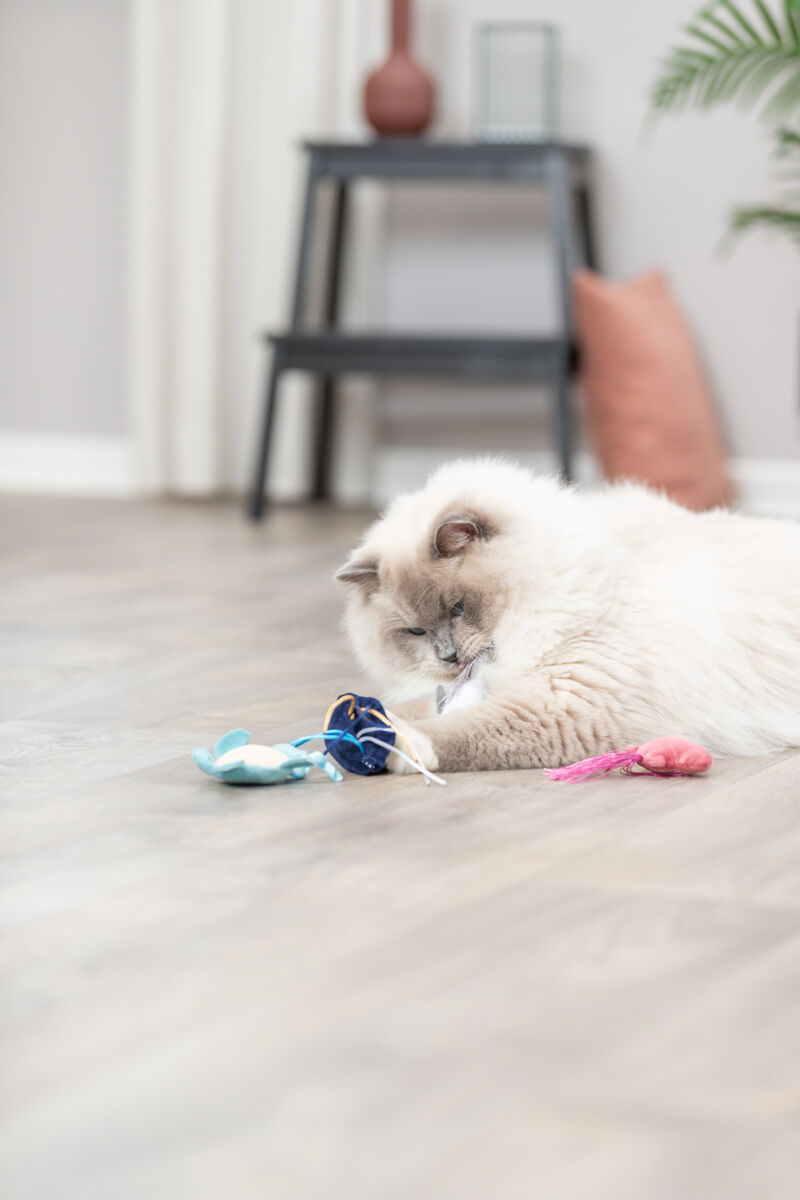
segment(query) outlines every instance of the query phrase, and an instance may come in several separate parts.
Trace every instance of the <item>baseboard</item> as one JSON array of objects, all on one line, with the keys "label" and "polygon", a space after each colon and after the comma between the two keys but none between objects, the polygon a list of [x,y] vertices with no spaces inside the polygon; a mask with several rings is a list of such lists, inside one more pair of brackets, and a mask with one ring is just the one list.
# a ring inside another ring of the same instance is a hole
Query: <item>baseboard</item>
[{"label": "baseboard", "polygon": [[[469,457],[477,452],[464,451],[450,453],[439,447],[392,446],[381,448],[377,451],[373,485],[372,501],[381,507],[398,494],[421,486],[432,471],[442,462],[457,457]],[[545,450],[525,453],[514,453],[513,459],[538,474],[553,473],[557,468],[554,457]],[[580,483],[593,483],[598,477],[596,465],[590,454],[578,454],[575,463],[575,476]]]},{"label": "baseboard", "polygon": [[[730,467],[741,510],[752,515],[800,519],[800,460],[739,458],[731,460]],[[386,504],[393,496],[420,486],[439,463],[455,456],[437,448],[396,446],[380,449],[377,454],[372,500],[379,506]],[[557,468],[553,456],[545,451],[515,454],[514,458],[538,473],[551,473]],[[600,479],[597,464],[589,453],[576,455],[575,474],[579,483],[590,484]]]},{"label": "baseboard", "polygon": [[132,451],[129,439],[123,436],[112,436],[0,431],[0,492],[57,495],[127,497],[135,494]]},{"label": "baseboard", "polygon": [[800,519],[800,461],[791,459],[759,459],[741,458],[732,460],[731,470],[737,493],[740,508],[751,515]]},{"label": "baseboard", "polygon": [[[109,436],[0,431],[0,492],[60,495],[130,497],[136,494],[131,443],[125,436]],[[800,459],[733,459],[730,465],[742,510],[753,515],[800,519]],[[372,501],[381,506],[399,493],[419,487],[439,462],[454,456],[438,448],[396,446],[378,449],[375,456]],[[552,472],[556,466],[551,455],[545,451],[514,455],[522,463],[538,473]],[[599,478],[595,460],[587,453],[576,455],[575,471],[578,481],[586,485]]]}]

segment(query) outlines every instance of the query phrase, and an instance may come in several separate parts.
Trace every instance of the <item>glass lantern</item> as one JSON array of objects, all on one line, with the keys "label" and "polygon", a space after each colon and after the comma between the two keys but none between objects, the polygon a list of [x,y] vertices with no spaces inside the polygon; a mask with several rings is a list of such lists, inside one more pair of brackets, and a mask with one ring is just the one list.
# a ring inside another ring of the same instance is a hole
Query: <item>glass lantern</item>
[{"label": "glass lantern", "polygon": [[475,130],[478,140],[502,142],[552,140],[557,134],[558,80],[558,31],[553,25],[530,22],[493,22],[477,25],[477,84]]}]

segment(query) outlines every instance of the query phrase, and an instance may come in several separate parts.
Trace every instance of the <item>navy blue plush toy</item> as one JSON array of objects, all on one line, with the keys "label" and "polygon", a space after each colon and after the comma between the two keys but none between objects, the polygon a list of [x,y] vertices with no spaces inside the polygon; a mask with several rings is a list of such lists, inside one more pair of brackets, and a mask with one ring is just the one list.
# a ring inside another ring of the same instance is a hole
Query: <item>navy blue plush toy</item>
[{"label": "navy blue plush toy", "polygon": [[394,747],[397,736],[380,701],[375,698],[346,693],[339,696],[329,709],[323,723],[326,752],[348,772],[366,775],[374,774],[384,770],[389,753]]}]

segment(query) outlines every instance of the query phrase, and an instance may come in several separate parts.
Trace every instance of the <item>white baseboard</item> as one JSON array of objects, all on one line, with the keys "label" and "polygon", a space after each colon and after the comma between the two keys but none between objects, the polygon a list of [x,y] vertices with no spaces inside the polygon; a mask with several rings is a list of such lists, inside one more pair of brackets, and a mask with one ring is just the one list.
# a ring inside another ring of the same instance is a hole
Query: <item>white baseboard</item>
[{"label": "white baseboard", "polygon": [[[123,436],[79,435],[0,431],[0,492],[58,495],[128,497],[136,494],[131,441]],[[730,466],[742,510],[753,515],[800,519],[800,459],[733,459]],[[382,506],[397,494],[419,487],[439,463],[454,456],[439,448],[396,446],[377,450],[371,501]],[[537,472],[546,473],[555,470],[554,458],[545,451],[516,455],[517,459]],[[599,476],[593,456],[586,453],[576,456],[576,476],[580,483],[593,483]]]},{"label": "white baseboard", "polygon": [[[420,487],[431,473],[440,463],[456,457],[470,457],[478,452],[465,451],[457,453],[448,452],[440,447],[392,446],[377,449],[372,500],[381,507],[398,494]],[[557,469],[554,457],[544,450],[525,453],[514,453],[513,459],[538,474],[550,473]],[[576,478],[583,484],[598,478],[594,462],[589,454],[577,455],[575,466]]]},{"label": "white baseboard", "polygon": [[791,459],[760,459],[740,458],[732,460],[731,471],[736,489],[740,508],[751,515],[800,519],[800,461]]},{"label": "white baseboard", "polygon": [[[800,519],[800,460],[737,458],[729,463],[741,510],[751,515]],[[378,450],[372,499],[379,506],[386,504],[393,496],[420,486],[439,463],[456,456],[438,448],[395,446]],[[554,457],[545,451],[515,454],[514,458],[538,473],[553,472],[556,468]],[[576,455],[575,474],[579,483],[590,484],[600,479],[597,464],[589,453]]]},{"label": "white baseboard", "polygon": [[7,431],[0,430],[0,492],[57,495],[127,497],[135,495],[132,449],[128,438],[121,436],[109,436]]}]

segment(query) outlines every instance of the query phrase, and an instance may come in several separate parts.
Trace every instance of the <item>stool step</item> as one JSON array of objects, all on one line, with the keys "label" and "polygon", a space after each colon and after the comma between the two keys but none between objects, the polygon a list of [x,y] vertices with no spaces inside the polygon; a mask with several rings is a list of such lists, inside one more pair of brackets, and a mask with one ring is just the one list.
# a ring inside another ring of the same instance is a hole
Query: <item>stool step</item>
[{"label": "stool step", "polygon": [[281,369],[300,369],[334,375],[345,373],[454,376],[491,379],[547,380],[563,373],[565,360],[573,367],[577,357],[575,347],[562,337],[496,337],[488,336],[462,337],[406,334],[390,335],[322,331],[267,334],[280,357]]}]

